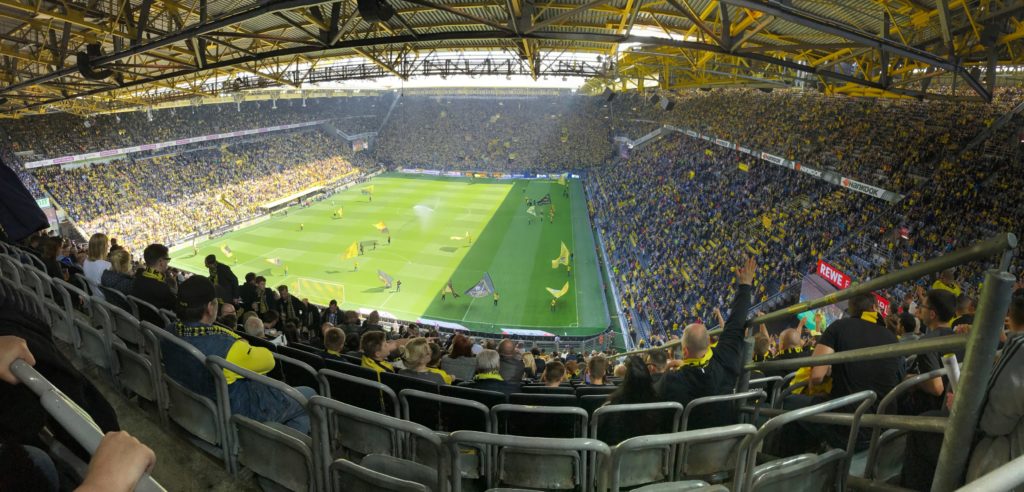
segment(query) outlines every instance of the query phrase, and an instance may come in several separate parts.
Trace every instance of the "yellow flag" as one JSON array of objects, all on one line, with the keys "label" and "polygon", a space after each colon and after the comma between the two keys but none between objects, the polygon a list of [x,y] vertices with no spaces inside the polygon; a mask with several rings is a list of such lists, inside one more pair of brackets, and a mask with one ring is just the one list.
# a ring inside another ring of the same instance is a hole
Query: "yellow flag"
[{"label": "yellow flag", "polygon": [[762,215],[762,224],[765,229],[771,230],[772,226],[772,220],[768,215],[764,215],[763,217]]},{"label": "yellow flag", "polygon": [[344,217],[343,216],[343,208],[339,208],[338,210],[337,208],[336,215],[340,218]]},{"label": "yellow flag", "polygon": [[224,194],[220,194],[219,197],[218,201],[224,205],[226,207],[233,211],[235,211],[237,208],[235,204],[226,198]]},{"label": "yellow flag", "polygon": [[353,242],[347,249],[345,253],[345,259],[350,259],[355,258],[358,254],[359,250],[357,242]]},{"label": "yellow flag", "polygon": [[267,258],[269,259],[264,260],[273,265],[280,266],[282,265],[282,262],[280,258]]},{"label": "yellow flag", "polygon": [[376,224],[374,224],[374,227],[379,231],[383,233],[388,233],[389,231],[388,227],[387,227],[383,221],[380,221]]},{"label": "yellow flag", "polygon": [[558,183],[561,185],[565,186],[566,184],[566,182],[567,174],[564,173],[560,175],[559,174]]},{"label": "yellow flag", "polygon": [[545,288],[555,299],[557,299],[563,296],[568,292],[569,288],[569,282],[567,281],[562,288],[558,290],[551,288]]},{"label": "yellow flag", "polygon": [[569,257],[570,253],[564,242],[561,242],[561,248],[559,257],[553,260],[552,261],[552,268],[557,269],[561,265],[568,265],[569,261]]},{"label": "yellow flag", "polygon": [[738,165],[738,169],[745,172],[749,172],[749,165],[745,163],[739,163]]},{"label": "yellow flag", "polygon": [[220,249],[224,255],[230,258],[234,256],[232,251],[227,244],[223,244]]},{"label": "yellow flag", "polygon": [[705,154],[708,156],[712,156],[714,155],[713,151],[709,149],[705,149]]}]

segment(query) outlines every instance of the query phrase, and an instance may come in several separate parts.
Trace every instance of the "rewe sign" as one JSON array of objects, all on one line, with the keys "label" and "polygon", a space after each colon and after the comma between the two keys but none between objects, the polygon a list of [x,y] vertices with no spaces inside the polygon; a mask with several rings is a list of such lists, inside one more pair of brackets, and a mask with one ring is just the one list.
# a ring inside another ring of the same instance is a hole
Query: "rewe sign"
[{"label": "rewe sign", "polygon": [[817,274],[823,278],[831,284],[839,289],[846,289],[851,285],[852,281],[850,277],[832,265],[822,260],[818,260]]}]

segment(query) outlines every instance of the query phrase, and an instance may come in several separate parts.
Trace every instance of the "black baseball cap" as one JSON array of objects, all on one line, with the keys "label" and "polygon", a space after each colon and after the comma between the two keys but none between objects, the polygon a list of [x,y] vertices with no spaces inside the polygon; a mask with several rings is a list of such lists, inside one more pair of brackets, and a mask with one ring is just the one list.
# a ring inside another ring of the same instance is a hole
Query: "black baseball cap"
[{"label": "black baseball cap", "polygon": [[208,304],[214,300],[216,296],[214,286],[210,280],[206,277],[198,275],[193,275],[179,286],[178,293],[178,302],[181,307],[186,308],[202,307]]}]

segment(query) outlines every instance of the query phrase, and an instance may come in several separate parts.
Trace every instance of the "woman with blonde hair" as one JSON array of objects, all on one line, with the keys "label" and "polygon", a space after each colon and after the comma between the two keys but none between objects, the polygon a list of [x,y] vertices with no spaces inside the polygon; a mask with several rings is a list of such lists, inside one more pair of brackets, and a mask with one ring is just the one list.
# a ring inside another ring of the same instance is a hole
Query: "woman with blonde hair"
[{"label": "woman with blonde hair", "polygon": [[112,265],[106,259],[110,246],[108,237],[102,233],[96,233],[91,236],[88,245],[88,256],[83,266],[84,277],[93,285],[101,285],[101,278],[103,272],[110,269]]},{"label": "woman with blonde hair", "polygon": [[423,380],[439,384],[446,384],[444,378],[439,374],[429,370],[428,365],[432,357],[432,351],[426,338],[419,337],[411,340],[407,344],[400,348],[401,357],[405,368],[398,371],[398,374]]},{"label": "woman with blonde hair", "polygon": [[112,252],[109,257],[112,266],[111,269],[103,271],[101,276],[100,285],[120,292],[126,295],[130,295],[132,290],[133,279],[134,281],[131,257],[129,253],[123,249],[119,249]]}]

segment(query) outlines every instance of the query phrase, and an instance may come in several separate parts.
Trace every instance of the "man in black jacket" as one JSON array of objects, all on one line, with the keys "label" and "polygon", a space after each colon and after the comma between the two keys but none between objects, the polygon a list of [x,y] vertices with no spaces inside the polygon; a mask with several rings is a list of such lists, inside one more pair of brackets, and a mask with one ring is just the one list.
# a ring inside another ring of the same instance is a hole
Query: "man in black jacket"
[{"label": "man in black jacket", "polygon": [[[756,261],[751,257],[737,271],[737,289],[728,320],[716,346],[712,348],[706,326],[700,323],[688,325],[683,332],[683,349],[684,359],[679,369],[663,376],[660,397],[665,400],[678,402],[685,406],[695,399],[703,397],[729,394],[733,392],[743,364],[744,329],[748,311],[751,305],[751,287],[756,268]],[[732,404],[701,405],[691,414],[687,429],[698,429],[727,425],[737,423],[737,416]]]},{"label": "man in black jacket", "polygon": [[245,283],[240,286],[238,290],[241,301],[241,306],[243,310],[252,310],[252,305],[257,299],[257,294],[256,292],[257,288],[255,284],[256,274],[252,272],[250,272],[245,275]]},{"label": "man in black jacket", "polygon": [[215,255],[211,254],[205,258],[205,265],[209,270],[209,277],[215,287],[217,297],[223,303],[234,303],[239,297],[239,285],[237,277],[232,271],[230,267],[222,263],[218,262]]},{"label": "man in black jacket", "polygon": [[[149,303],[159,309],[176,310],[177,300],[168,283],[173,281],[173,277],[167,275],[168,264],[170,260],[168,248],[161,244],[151,244],[144,249],[143,256],[146,267],[142,272],[136,275],[132,290],[133,296]],[[145,319],[145,320],[161,325],[162,321],[158,319]]]},{"label": "man in black jacket", "polygon": [[281,285],[277,288],[279,295],[277,302],[277,307],[281,315],[286,321],[291,320],[297,320],[302,321],[304,316],[303,303],[298,299],[290,295],[287,285]]}]

